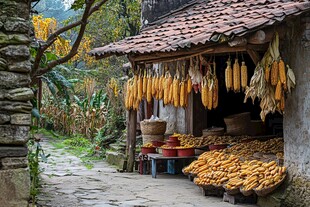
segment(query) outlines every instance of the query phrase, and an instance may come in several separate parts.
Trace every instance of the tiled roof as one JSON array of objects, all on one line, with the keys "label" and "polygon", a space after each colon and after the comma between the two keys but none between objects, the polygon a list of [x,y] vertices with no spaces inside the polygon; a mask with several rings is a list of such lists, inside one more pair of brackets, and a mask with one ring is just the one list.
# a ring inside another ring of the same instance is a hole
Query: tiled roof
[{"label": "tiled roof", "polygon": [[206,44],[214,34],[223,34],[227,36],[233,36],[231,35],[241,36],[258,29],[272,25],[277,22],[282,22],[287,16],[297,15],[310,10],[310,0],[216,0],[195,0],[186,5],[182,8],[169,14],[164,16],[141,31],[139,35],[128,37],[120,41],[102,47],[96,48],[90,51],[90,55],[94,55],[98,57],[106,57],[114,54],[119,55],[123,55],[131,53],[136,53],[141,54],[157,52],[168,52],[200,44]]}]

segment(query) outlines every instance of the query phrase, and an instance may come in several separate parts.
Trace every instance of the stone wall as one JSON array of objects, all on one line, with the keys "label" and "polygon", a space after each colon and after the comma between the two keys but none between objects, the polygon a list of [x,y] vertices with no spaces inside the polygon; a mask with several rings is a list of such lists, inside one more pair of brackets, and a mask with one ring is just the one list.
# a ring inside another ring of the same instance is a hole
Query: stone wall
[{"label": "stone wall", "polygon": [[285,164],[288,168],[289,180],[288,178],[286,192],[284,195],[284,206],[308,206],[310,203],[310,12],[308,14],[294,21],[289,23],[290,28],[287,34],[287,39],[283,45],[283,52],[284,60],[289,63],[295,74],[297,85],[291,94],[287,97],[284,118],[284,130],[285,152]]},{"label": "stone wall", "polygon": [[26,144],[28,140],[28,136],[31,122],[31,114],[32,105],[29,100],[33,98],[33,93],[29,86],[31,80],[29,74],[31,68],[29,46],[30,41],[29,34],[30,23],[29,16],[30,13],[28,0],[0,0],[0,187],[1,191],[0,196],[0,206],[13,207],[23,207],[28,205],[30,190],[30,181],[27,158],[27,149]]}]

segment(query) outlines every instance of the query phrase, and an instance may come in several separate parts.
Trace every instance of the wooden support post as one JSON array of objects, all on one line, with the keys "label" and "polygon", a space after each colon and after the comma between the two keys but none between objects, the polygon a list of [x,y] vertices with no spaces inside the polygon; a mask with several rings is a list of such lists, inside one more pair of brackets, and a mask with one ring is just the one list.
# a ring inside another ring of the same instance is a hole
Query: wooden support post
[{"label": "wooden support post", "polygon": [[251,58],[255,65],[257,65],[260,60],[260,56],[259,55],[256,51],[249,49],[247,49],[247,52]]},{"label": "wooden support post", "polygon": [[136,134],[137,116],[137,112],[138,111],[130,109],[128,114],[127,131],[127,140],[129,140],[128,147],[128,153],[127,168],[127,172],[133,172],[134,165],[135,159],[136,140]]}]

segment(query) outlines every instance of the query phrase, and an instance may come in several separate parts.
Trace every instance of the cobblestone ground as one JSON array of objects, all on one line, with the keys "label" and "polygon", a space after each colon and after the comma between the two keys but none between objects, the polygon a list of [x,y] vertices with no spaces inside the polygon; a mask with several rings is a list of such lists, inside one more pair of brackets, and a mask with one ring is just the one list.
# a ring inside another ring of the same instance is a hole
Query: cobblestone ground
[{"label": "cobblestone ground", "polygon": [[151,175],[140,175],[137,173],[118,173],[116,169],[109,165],[104,161],[94,161],[94,167],[88,170],[83,164],[80,159],[70,154],[64,149],[59,149],[54,147],[47,138],[43,138],[42,145],[46,154],[51,154],[47,163],[41,163],[45,171],[41,174],[42,182],[42,187],[40,195],[38,197],[38,206],[51,207],[86,207],[90,206],[103,207],[127,206],[130,207],[161,206],[166,207],[170,206],[175,207],[192,207],[196,206],[219,207],[228,207],[249,206],[253,207],[255,205],[232,205],[222,201],[222,198],[210,197],[203,196],[199,188],[184,176],[180,175],[166,175],[162,174],[158,175],[156,179],[151,178]]}]

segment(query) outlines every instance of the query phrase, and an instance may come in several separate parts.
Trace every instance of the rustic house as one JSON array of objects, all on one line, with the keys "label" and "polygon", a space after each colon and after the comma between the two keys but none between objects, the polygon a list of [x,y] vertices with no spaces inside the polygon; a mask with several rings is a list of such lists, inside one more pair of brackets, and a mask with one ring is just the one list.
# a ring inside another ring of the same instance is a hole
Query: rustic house
[{"label": "rustic house", "polygon": [[[274,35],[278,31],[280,38],[280,48],[282,57],[294,70],[296,77],[296,87],[286,100],[286,106],[284,115],[274,114],[266,117],[266,129],[268,134],[283,134],[285,146],[284,153],[285,164],[288,168],[289,174],[286,185],[286,190],[283,197],[283,206],[307,206],[310,202],[310,168],[309,164],[310,152],[310,118],[310,67],[310,1],[270,0],[216,0],[212,1],[202,0],[176,0],[170,1],[142,0],[142,29],[140,34],[105,46],[94,49],[89,53],[99,59],[115,55],[126,55],[135,70],[151,67],[155,70],[173,61],[186,60],[188,65],[190,58],[201,55],[208,57],[215,58],[218,70],[217,74],[219,78],[219,105],[217,110],[207,111],[202,106],[200,98],[195,92],[188,97],[188,108],[175,108],[171,106],[163,106],[162,101],[154,100],[152,105],[145,105],[153,108],[153,114],[162,118],[167,117],[169,134],[175,131],[183,133],[201,134],[201,130],[207,127],[223,125],[222,120],[225,116],[250,110],[254,119],[258,119],[260,111],[258,103],[253,104],[249,102],[243,103],[244,93],[235,94],[226,92],[224,76],[227,57],[232,56],[237,57],[242,55],[249,68],[249,78],[253,75],[255,66],[261,59]],[[134,149],[135,143],[137,110],[129,110],[128,128],[129,146]],[[129,152],[129,161],[134,159],[134,150]]]}]

